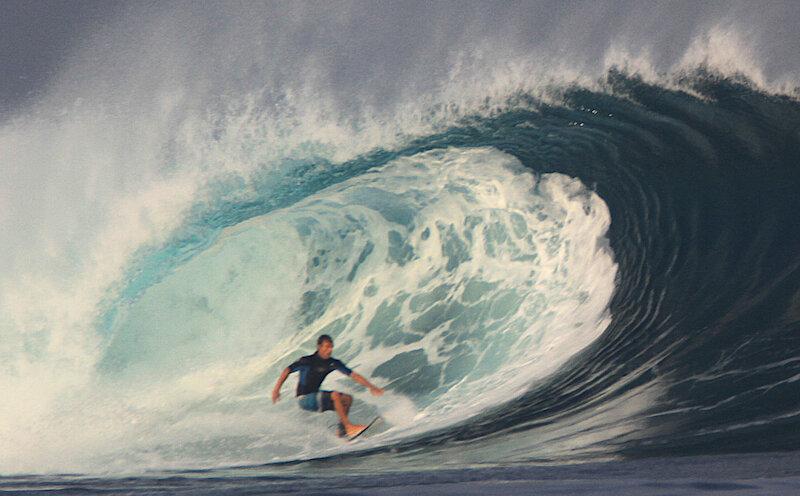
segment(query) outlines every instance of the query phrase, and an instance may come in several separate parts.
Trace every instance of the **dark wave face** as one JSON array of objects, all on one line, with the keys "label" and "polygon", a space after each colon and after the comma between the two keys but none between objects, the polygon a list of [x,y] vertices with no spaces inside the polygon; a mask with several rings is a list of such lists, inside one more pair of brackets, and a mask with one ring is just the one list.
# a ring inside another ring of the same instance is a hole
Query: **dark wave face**
[{"label": "dark wave face", "polygon": [[[798,450],[800,439],[800,103],[780,80],[794,73],[769,57],[755,69],[750,46],[731,25],[703,24],[720,8],[680,7],[695,16],[692,31],[665,12],[667,33],[642,34],[631,26],[650,17],[609,3],[583,7],[597,15],[629,21],[616,37],[581,35],[577,48],[548,25],[575,26],[563,10],[508,7],[495,12],[463,13],[480,34],[473,40],[443,7],[410,9],[438,26],[416,26],[414,37],[390,27],[406,14],[350,4],[338,15],[316,16],[313,4],[263,11],[258,6],[209,4],[209,12],[146,5],[96,30],[33,104],[24,99],[0,129],[7,213],[0,220],[11,241],[0,248],[7,264],[0,274],[0,387],[11,400],[0,406],[0,473],[114,473],[257,465],[281,471],[308,461],[335,473],[344,458],[348,470],[410,469]],[[284,367],[311,351],[322,332],[335,337],[334,355],[388,391],[375,398],[342,377],[330,376],[324,385],[355,394],[354,419],[385,419],[364,441],[347,445],[334,436],[336,417],[301,412],[292,400],[293,377],[274,406],[269,393]],[[689,38],[667,50],[660,37],[680,32]],[[750,10],[737,9],[732,20],[752,19]],[[654,48],[637,56],[636,40]],[[205,36],[181,37],[196,28]]]},{"label": "dark wave face", "polygon": [[[479,130],[469,143],[498,147],[538,173],[560,172],[579,179],[592,188],[608,205],[612,220],[607,237],[619,267],[614,295],[609,306],[612,319],[603,336],[549,378],[535,385],[523,397],[420,444],[474,446],[482,455],[508,442],[512,457],[536,459],[552,457],[550,443],[569,447],[556,455],[616,453],[628,456],[678,455],[796,449],[798,444],[798,283],[800,228],[797,219],[800,185],[800,108],[794,100],[758,92],[745,83],[702,72],[684,80],[685,90],[667,90],[612,71],[607,78],[608,93],[566,90],[563,106],[540,106],[534,111],[514,111],[453,131],[436,144],[463,144],[461,136]],[[530,444],[522,451],[520,437]]]}]

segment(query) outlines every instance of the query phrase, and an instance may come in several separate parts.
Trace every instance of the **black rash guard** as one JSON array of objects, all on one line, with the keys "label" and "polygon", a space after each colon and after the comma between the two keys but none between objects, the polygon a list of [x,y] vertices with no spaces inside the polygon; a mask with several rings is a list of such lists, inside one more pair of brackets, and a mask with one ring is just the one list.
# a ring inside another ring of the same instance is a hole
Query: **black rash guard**
[{"label": "black rash guard", "polygon": [[321,357],[315,352],[314,354],[302,357],[289,366],[290,374],[297,371],[301,372],[297,387],[296,395],[301,396],[319,391],[320,385],[328,374],[336,369],[348,376],[353,372],[349,368],[340,361],[334,358],[325,359]]}]

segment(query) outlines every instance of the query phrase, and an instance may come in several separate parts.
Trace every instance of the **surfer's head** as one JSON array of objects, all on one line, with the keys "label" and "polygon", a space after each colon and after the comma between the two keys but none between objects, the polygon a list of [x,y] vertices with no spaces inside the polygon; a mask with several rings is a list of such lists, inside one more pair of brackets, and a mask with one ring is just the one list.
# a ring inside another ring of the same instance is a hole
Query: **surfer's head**
[{"label": "surfer's head", "polygon": [[330,357],[332,353],[333,349],[333,339],[328,335],[324,334],[318,337],[317,344],[317,352],[319,356],[326,359]]}]

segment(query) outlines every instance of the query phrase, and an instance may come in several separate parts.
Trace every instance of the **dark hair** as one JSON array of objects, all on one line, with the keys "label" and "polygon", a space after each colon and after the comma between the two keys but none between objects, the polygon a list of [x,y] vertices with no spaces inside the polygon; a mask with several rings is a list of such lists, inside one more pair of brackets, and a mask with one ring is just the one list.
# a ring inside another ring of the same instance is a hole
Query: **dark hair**
[{"label": "dark hair", "polygon": [[325,334],[321,335],[320,335],[317,341],[317,346],[322,345],[325,341],[329,342],[333,345],[333,340],[329,335]]}]

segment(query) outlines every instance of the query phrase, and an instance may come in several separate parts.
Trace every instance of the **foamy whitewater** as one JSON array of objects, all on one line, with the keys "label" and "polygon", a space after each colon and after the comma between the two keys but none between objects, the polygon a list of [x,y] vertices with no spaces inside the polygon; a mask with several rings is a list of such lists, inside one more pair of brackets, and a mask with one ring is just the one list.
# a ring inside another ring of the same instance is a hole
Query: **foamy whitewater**
[{"label": "foamy whitewater", "polygon": [[[49,79],[3,114],[0,126],[0,391],[0,475],[97,474],[108,476],[249,466],[271,473],[300,474],[312,462],[336,480],[348,473],[454,469],[798,450],[800,419],[799,223],[800,108],[796,5],[733,3],[631,5],[611,3],[432,4],[223,3],[128,4],[89,24]],[[302,412],[293,401],[294,376],[284,386],[282,401],[273,406],[270,391],[284,367],[313,348],[322,332],[335,337],[335,356],[388,392],[377,398],[343,376],[332,374],[324,386],[354,394],[353,418],[384,417],[372,436],[350,445],[334,437],[336,416]]]}]

